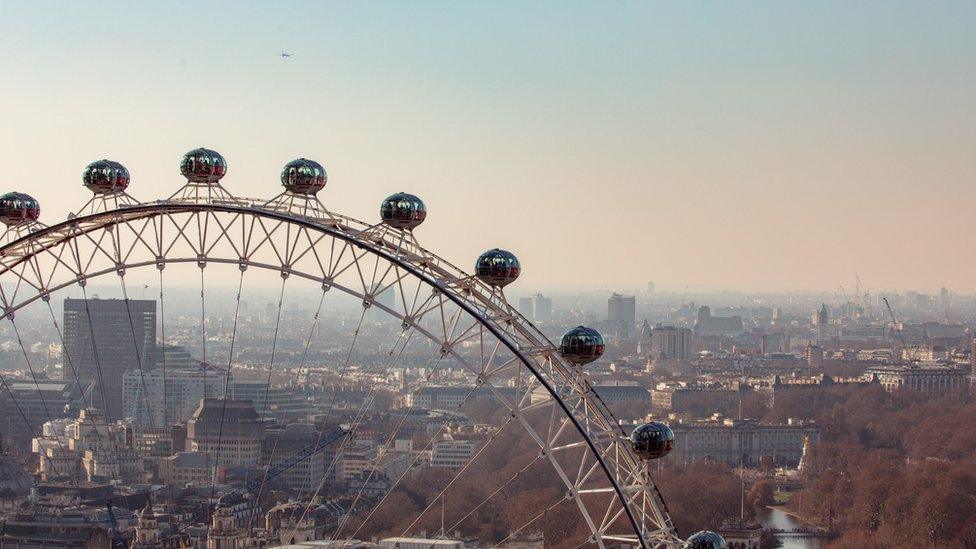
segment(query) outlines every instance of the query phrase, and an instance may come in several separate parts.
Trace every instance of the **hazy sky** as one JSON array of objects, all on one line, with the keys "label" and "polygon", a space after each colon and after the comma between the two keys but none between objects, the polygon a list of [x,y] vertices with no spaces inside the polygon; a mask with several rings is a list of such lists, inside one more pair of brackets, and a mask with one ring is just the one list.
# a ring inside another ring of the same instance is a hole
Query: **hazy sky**
[{"label": "hazy sky", "polygon": [[42,221],[55,222],[88,199],[79,174],[88,161],[105,157],[123,162],[133,174],[132,195],[144,200],[166,196],[179,186],[178,159],[188,149],[204,145],[222,152],[230,164],[227,187],[245,197],[277,194],[279,166],[301,155],[324,163],[330,183],[320,196],[333,209],[368,220],[376,219],[379,200],[396,190],[412,191],[426,200],[431,213],[417,234],[424,244],[467,269],[485,248],[501,246],[517,253],[525,268],[520,287],[641,286],[649,279],[670,287],[785,289],[852,287],[856,272],[870,289],[976,290],[974,243],[976,192],[976,4],[969,2],[640,2],[246,3],[236,2],[17,3],[0,0],[1,188],[32,193],[42,202]]}]

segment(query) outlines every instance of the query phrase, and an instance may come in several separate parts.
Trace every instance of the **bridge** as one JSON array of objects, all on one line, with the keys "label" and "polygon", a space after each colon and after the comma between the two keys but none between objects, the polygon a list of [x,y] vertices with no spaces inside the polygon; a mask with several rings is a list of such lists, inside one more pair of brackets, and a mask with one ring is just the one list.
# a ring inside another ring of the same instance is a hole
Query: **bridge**
[{"label": "bridge", "polygon": [[777,537],[789,538],[830,539],[839,535],[835,532],[821,528],[805,527],[799,527],[788,529],[770,528],[766,529]]}]

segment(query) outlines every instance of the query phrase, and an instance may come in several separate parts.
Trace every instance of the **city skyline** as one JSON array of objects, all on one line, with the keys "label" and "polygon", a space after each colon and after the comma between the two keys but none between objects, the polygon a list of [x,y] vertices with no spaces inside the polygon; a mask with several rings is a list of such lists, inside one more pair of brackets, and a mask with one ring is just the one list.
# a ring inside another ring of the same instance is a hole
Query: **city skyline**
[{"label": "city skyline", "polygon": [[[37,195],[48,224],[77,209],[87,197],[78,176],[87,162],[104,157],[120,161],[133,172],[132,194],[141,200],[177,190],[179,156],[194,145],[219,149],[229,161],[228,187],[242,196],[261,196],[278,188],[277,175],[283,163],[302,155],[322,161],[331,176],[322,198],[330,206],[366,220],[377,220],[376,203],[399,189],[423,196],[432,212],[418,237],[466,269],[482,249],[498,246],[515,251],[525,267],[523,286],[579,287],[603,283],[609,272],[616,284],[642,288],[648,278],[663,285],[737,289],[831,289],[859,275],[874,288],[972,291],[976,262],[956,252],[966,248],[969,225],[966,205],[976,200],[970,151],[976,142],[972,97],[976,75],[968,33],[976,11],[964,3],[942,2],[921,11],[910,4],[859,4],[692,6],[629,4],[611,12],[584,5],[561,11],[551,4],[490,9],[473,6],[387,5],[380,13],[351,5],[300,3],[232,12],[205,3],[179,9],[108,4],[62,6],[55,14],[7,3],[0,42],[19,53],[2,61],[9,81],[0,98],[14,108],[0,140],[8,186]],[[930,261],[950,256],[956,269],[936,271]],[[568,261],[566,250],[586,249],[587,261]],[[90,32],[110,20],[112,32]]]},{"label": "city skyline", "polygon": [[57,6],[0,4],[0,72],[8,122],[0,133],[5,187],[0,200],[0,546],[133,549],[206,548],[497,549],[594,548],[734,549],[963,546],[976,542],[976,350],[976,260],[968,255],[976,138],[975,5],[955,1],[788,4],[759,0],[716,5],[646,3],[337,3],[239,4],[189,1],[131,5],[98,0]]}]

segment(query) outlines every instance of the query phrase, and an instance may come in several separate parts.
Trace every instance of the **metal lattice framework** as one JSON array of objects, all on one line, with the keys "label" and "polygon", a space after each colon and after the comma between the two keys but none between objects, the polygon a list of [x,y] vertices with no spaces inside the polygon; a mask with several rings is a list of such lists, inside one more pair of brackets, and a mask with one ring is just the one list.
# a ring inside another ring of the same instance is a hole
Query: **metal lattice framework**
[{"label": "metal lattice framework", "polygon": [[[0,248],[0,319],[13,319],[17,311],[38,300],[48,301],[53,293],[104,276],[124,277],[128,271],[141,268],[162,270],[180,263],[207,273],[207,265],[236,265],[242,273],[255,267],[279,273],[282,279],[298,278],[321,285],[323,292],[337,290],[361,300],[365,308],[378,308],[400,321],[404,330],[421,334],[431,341],[436,355],[460,363],[510,416],[538,446],[538,461],[549,464],[562,483],[564,504],[577,507],[591,535],[586,541],[600,547],[619,542],[647,547],[677,547],[680,543],[659,493],[648,474],[647,464],[635,456],[624,431],[590,384],[582,367],[565,361],[554,344],[507,302],[503,293],[420,246],[412,232],[381,224],[371,225],[330,211],[313,196],[286,192],[268,201],[237,198],[217,184],[188,184],[167,199],[142,204],[128,195],[95,196],[76,217],[48,226],[19,227]],[[499,388],[516,386],[514,400]],[[385,291],[395,293],[395,301],[383,299]]]}]

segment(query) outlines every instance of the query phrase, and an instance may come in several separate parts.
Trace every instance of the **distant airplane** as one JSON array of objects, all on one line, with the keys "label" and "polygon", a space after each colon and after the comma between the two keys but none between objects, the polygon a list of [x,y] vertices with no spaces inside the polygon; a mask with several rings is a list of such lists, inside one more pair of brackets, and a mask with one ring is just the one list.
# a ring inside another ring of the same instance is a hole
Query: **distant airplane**
[{"label": "distant airplane", "polygon": [[275,55],[277,55],[282,58],[287,58],[292,56],[292,54],[291,53],[287,53],[283,51]]}]

